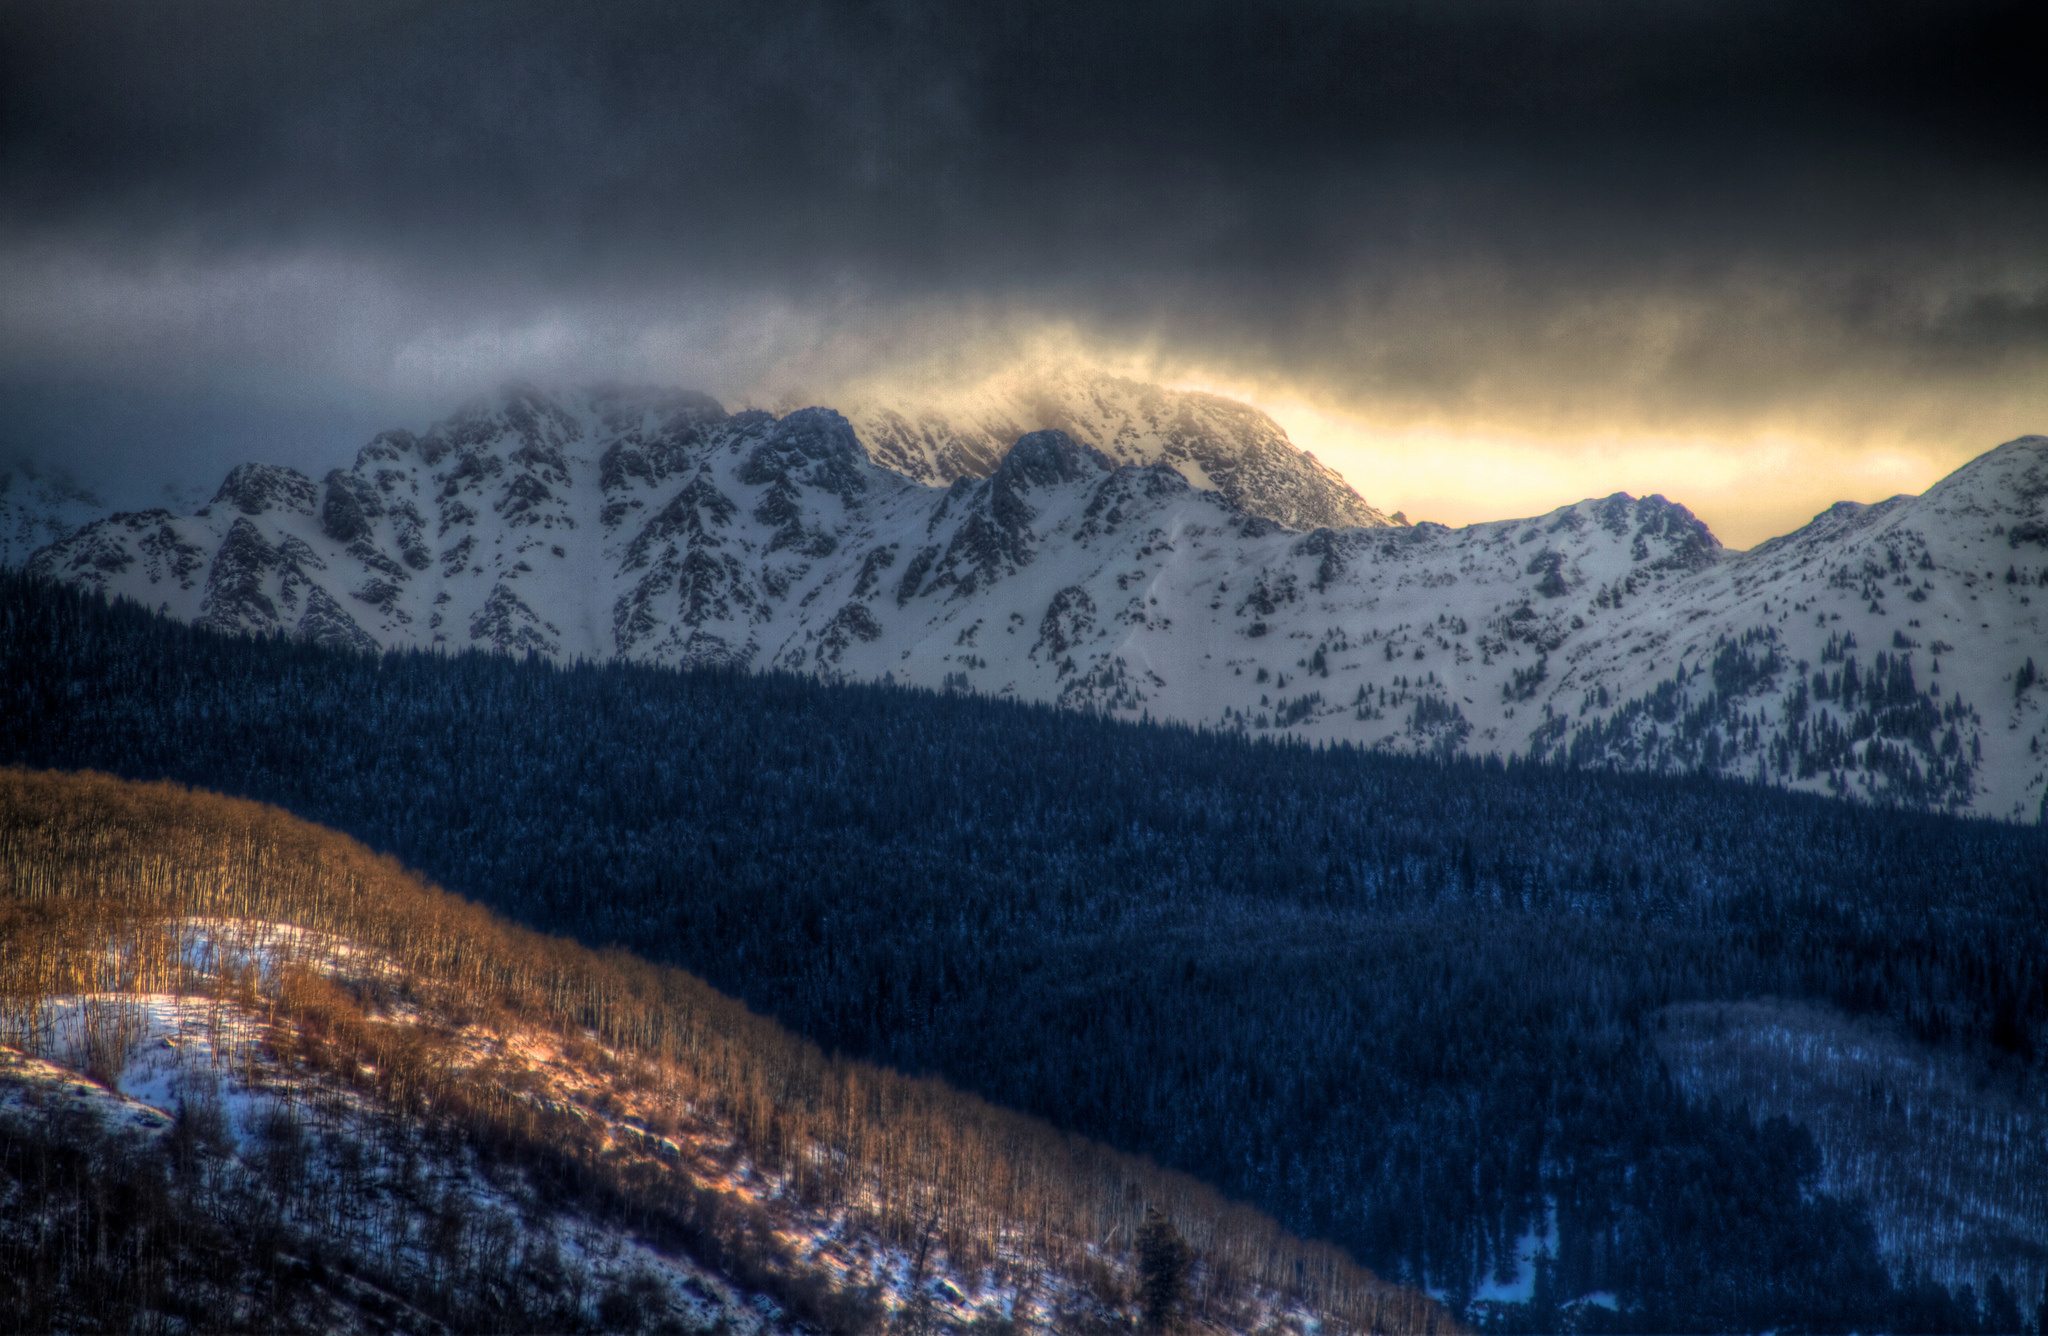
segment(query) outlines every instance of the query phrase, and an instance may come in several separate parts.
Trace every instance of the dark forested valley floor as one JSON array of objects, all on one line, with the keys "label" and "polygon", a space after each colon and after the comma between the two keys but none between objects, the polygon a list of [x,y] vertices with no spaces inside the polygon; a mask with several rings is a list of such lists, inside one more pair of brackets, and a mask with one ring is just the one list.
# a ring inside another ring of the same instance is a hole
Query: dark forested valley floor
[{"label": "dark forested valley floor", "polygon": [[[1484,762],[1430,763],[1217,737],[975,699],[780,677],[425,655],[364,656],[207,633],[0,574],[0,762],[182,780],[275,803],[397,855],[446,886],[528,924],[682,965],[823,1043],[958,1084],[1192,1173],[1396,1278],[1420,1281],[1461,1303],[1510,1293],[1532,1238],[1540,1251],[1527,1301],[1467,1307],[1475,1320],[1540,1328],[1997,1330],[2038,1327],[2048,1232],[2037,1194],[1994,1203],[2001,1232],[1968,1248],[1923,1246],[1896,1199],[1913,1174],[1845,1176],[1783,1096],[1765,1108],[1717,1053],[1777,1054],[1797,1088],[1799,1043],[1723,1043],[1701,1005],[1774,1006],[1972,1071],[2015,1127],[2036,1127],[2048,1047],[2048,836],[2039,830],[1872,810],[1719,782],[1626,778]],[[1945,1138],[1950,1118],[1901,1154],[1983,1156],[1982,1136]],[[1872,1101],[1903,1097],[1874,1074],[1857,1078]]]}]

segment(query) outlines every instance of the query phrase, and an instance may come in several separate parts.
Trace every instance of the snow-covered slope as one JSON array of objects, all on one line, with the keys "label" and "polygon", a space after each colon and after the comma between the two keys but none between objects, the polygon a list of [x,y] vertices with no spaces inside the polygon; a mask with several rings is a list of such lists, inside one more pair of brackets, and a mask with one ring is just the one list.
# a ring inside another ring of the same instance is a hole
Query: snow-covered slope
[{"label": "snow-covered slope", "polygon": [[1135,1329],[1148,1221],[1187,1249],[1172,1301],[1189,1333],[1450,1330],[1442,1309],[1180,1176],[923,1080],[826,1054],[687,974],[527,932],[442,893],[353,841],[250,802],[100,776],[0,770],[0,912],[0,1256],[0,1308],[21,1330],[150,1329],[813,1333],[990,1330],[1047,1333]]},{"label": "snow-covered slope", "polygon": [[700,395],[602,390],[554,398],[525,388],[468,408],[424,433],[387,432],[322,481],[260,464],[238,467],[199,514],[129,513],[93,525],[36,555],[31,568],[225,630],[282,631],[337,645],[469,647],[680,664],[720,662],[949,687],[1253,731],[1276,730],[1397,750],[1549,755],[1632,768],[1718,773],[1908,805],[2036,821],[2048,783],[2048,683],[2029,685],[2028,659],[2048,670],[2048,440],[2030,436],[1987,454],[1921,497],[1832,509],[1797,534],[1733,555],[1682,505],[1618,494],[1527,519],[1475,525],[1288,529],[1188,480],[1170,464],[1127,465],[1059,430],[1026,434],[983,476],[929,489],[873,462],[850,422],[830,410],[728,414]]},{"label": "snow-covered slope", "polygon": [[[2048,437],[2030,436],[2008,442],[1956,471],[1920,497],[1896,497],[1876,505],[1838,504],[1794,533],[1714,564],[1670,589],[1667,606],[1637,602],[1623,631],[1588,637],[1568,653],[1554,704],[1575,714],[1557,738],[1572,755],[1661,768],[1704,768],[1856,796],[1880,797],[2028,821],[2048,815],[2048,685],[2034,678],[2048,663]],[[1571,688],[1601,695],[1579,719]]]},{"label": "snow-covered slope", "polygon": [[1341,476],[1292,444],[1276,421],[1248,405],[1216,395],[1167,389],[1077,366],[1053,364],[995,377],[967,390],[944,394],[923,405],[908,406],[893,396],[870,399],[859,395],[840,405],[875,461],[918,482],[937,485],[990,475],[1017,438],[1034,430],[1060,430],[1122,464],[1167,464],[1198,488],[1215,490],[1240,509],[1295,529],[1387,525],[1387,516],[1367,503]]},{"label": "snow-covered slope", "polygon": [[[720,1330],[757,1336],[816,1331],[768,1293],[739,1281],[716,1263],[717,1249],[654,1244],[618,1213],[580,1202],[547,1179],[445,1133],[436,1137],[368,1082],[341,1079],[304,1060],[321,1042],[245,1001],[203,995],[102,993],[47,999],[29,1044],[0,1043],[0,1135],[61,1139],[80,1120],[130,1155],[176,1163],[174,1140],[200,1143],[223,1211],[269,1221],[289,1250],[327,1254],[336,1276],[293,1302],[288,1325],[306,1330],[381,1331],[375,1315],[402,1312],[404,1329],[447,1330],[426,1308],[455,1297],[454,1315],[475,1320],[484,1303],[466,1291],[496,1292],[540,1330]],[[755,1217],[795,1273],[783,1285],[835,1286],[859,1295],[877,1316],[922,1303],[957,1324],[1010,1315],[1012,1294],[938,1258],[916,1277],[907,1253],[871,1229],[797,1200],[783,1181],[748,1161],[725,1126],[685,1117],[614,1077],[632,1058],[533,1030],[470,1025],[447,1048],[459,1067],[546,1114],[573,1119],[609,1157],[673,1180],[676,1195],[712,1193],[724,1211]],[[1087,1293],[1063,1274],[1030,1275],[1033,1327],[1052,1330],[1061,1305],[1088,1306]],[[227,1326],[266,1330],[280,1318],[271,1294],[208,1295],[236,1314]],[[390,1007],[368,1013],[373,1024],[441,1031],[444,1020]],[[249,937],[295,936],[286,924],[173,925],[227,930],[237,948]],[[270,975],[265,951],[236,951]],[[279,1183],[280,1142],[289,1152],[292,1174]],[[349,983],[346,972],[323,960],[318,971]],[[45,1198],[28,1204],[56,1215],[63,1205]],[[14,1228],[0,1224],[0,1240],[22,1246]]]},{"label": "snow-covered slope", "polygon": [[108,508],[99,498],[70,479],[24,463],[0,464],[0,566],[21,566],[33,552],[106,513]]}]

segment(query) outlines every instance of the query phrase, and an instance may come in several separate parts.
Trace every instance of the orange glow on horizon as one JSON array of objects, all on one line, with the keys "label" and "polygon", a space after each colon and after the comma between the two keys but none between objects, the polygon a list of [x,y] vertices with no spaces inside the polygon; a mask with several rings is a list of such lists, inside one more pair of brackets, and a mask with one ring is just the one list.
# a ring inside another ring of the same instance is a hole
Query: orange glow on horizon
[{"label": "orange glow on horizon", "polygon": [[2042,428],[2035,416],[2043,401],[2034,380],[2016,373],[1988,382],[1966,399],[1940,395],[1892,400],[1851,379],[1815,385],[1810,396],[1772,407],[1691,398],[1682,409],[1663,404],[1624,375],[1608,390],[1581,380],[1546,395],[1504,379],[1462,404],[1431,404],[1417,398],[1190,361],[1156,340],[1111,341],[1056,320],[1035,325],[991,317],[989,324],[958,327],[943,345],[879,365],[851,381],[867,399],[931,404],[970,403],[990,387],[1069,370],[1099,371],[1169,388],[1215,394],[1256,407],[1384,513],[1454,525],[1536,516],[1589,497],[1659,494],[1697,513],[1728,548],[1743,549],[1795,530],[1838,501],[1872,502],[1925,491],[1949,473],[2006,440]]},{"label": "orange glow on horizon", "polygon": [[1902,493],[1918,494],[1997,441],[1957,455],[1895,443],[1854,447],[1805,436],[1770,434],[1730,437],[1630,432],[1544,433],[1484,422],[1415,421],[1388,423],[1316,402],[1297,391],[1176,377],[1165,382],[1171,388],[1216,394],[1250,404],[1271,416],[1296,444],[1345,477],[1368,501],[1384,511],[1455,526],[1542,514],[1581,499],[1615,493],[1660,494],[1693,510],[1730,548],[1745,548],[1794,530],[1839,500],[1874,502]]}]

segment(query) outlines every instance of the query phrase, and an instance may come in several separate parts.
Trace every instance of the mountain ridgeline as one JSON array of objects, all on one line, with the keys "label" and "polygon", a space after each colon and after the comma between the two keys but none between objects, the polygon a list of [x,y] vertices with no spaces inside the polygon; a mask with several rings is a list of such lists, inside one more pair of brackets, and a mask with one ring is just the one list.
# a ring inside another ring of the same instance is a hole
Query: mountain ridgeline
[{"label": "mountain ridgeline", "polygon": [[853,403],[851,420],[827,409],[730,413],[701,394],[609,388],[554,395],[523,387],[471,405],[422,433],[387,431],[319,480],[273,464],[237,467],[198,513],[131,512],[100,520],[39,551],[28,564],[39,575],[132,598],[199,625],[355,648],[484,648],[553,658],[735,666],[910,684],[1409,753],[1536,756],[1591,767],[1719,775],[1891,805],[2038,822],[2048,794],[2048,438],[2026,437],[1993,450],[1919,497],[1832,508],[1802,530],[1746,553],[1730,553],[1680,504],[1617,494],[1528,519],[1450,528],[1392,523],[1250,407],[1094,375],[1001,387],[942,413]]},{"label": "mountain ridgeline", "polygon": [[[269,802],[352,835],[522,923],[681,965],[825,1046],[923,1073],[1192,1174],[1488,1324],[1546,1329],[1996,1329],[2048,1283],[2048,1204],[1991,1148],[2042,1124],[2048,1016],[2048,836],[2036,829],[1863,807],[1723,781],[1387,755],[1112,720],[1030,704],[775,673],[550,662],[535,655],[340,652],[288,636],[219,635],[61,585],[0,575],[0,760],[183,781]],[[1873,1157],[1843,1143],[1831,1092],[1853,1087],[1878,1117],[1922,1098],[1898,1073],[1924,1071],[1939,1080],[1941,1117]],[[1855,1069],[1804,1036],[1852,1034],[1883,1061]],[[1928,1185],[1990,1184],[1991,1200],[1948,1203]],[[1056,443],[1019,461],[1051,472],[1079,462]]]},{"label": "mountain ridgeline", "polygon": [[1195,485],[1215,491],[1234,507],[1294,530],[1385,526],[1391,521],[1332,470],[1296,447],[1272,418],[1245,404],[1218,395],[1170,390],[1072,366],[1050,365],[1002,375],[930,405],[906,407],[893,396],[857,394],[840,405],[874,462],[921,483],[936,486],[993,475],[1016,440],[1035,430],[1058,430],[1121,465],[1165,464]]}]

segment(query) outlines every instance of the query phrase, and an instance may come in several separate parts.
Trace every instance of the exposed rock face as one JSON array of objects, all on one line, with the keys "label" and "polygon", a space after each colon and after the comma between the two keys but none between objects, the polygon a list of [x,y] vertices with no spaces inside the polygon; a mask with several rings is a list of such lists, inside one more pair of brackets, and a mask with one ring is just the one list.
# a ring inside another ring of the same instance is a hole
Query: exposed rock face
[{"label": "exposed rock face", "polygon": [[1075,367],[1059,367],[997,379],[939,405],[907,408],[895,403],[853,403],[847,414],[876,462],[917,481],[939,485],[992,475],[1021,435],[1040,430],[1057,430],[1119,464],[1165,464],[1198,488],[1216,491],[1238,509],[1302,532],[1322,527],[1382,526],[1391,522],[1333,471],[1293,445],[1272,418],[1247,405],[1215,395],[1167,389]]},{"label": "exposed rock face", "polygon": [[1729,554],[1683,505],[1617,494],[1528,519],[1476,525],[1286,527],[1160,458],[1140,465],[1063,428],[1023,432],[982,474],[927,488],[871,461],[855,425],[831,410],[726,414],[703,396],[610,388],[557,398],[519,387],[419,433],[386,432],[317,484],[290,469],[239,468],[198,515],[140,512],[103,519],[38,552],[31,569],[224,630],[292,633],[333,645],[480,648],[553,657],[769,667],[975,690],[1084,708],[1415,751],[1529,754],[1637,769],[1727,774],[1860,798],[2037,820],[2048,785],[2048,475],[2048,439],[2026,438],[1996,449],[1920,497],[1829,510],[1804,529],[1748,553]]},{"label": "exposed rock face", "polygon": [[232,469],[214,497],[209,508],[230,507],[244,516],[255,517],[276,511],[312,515],[316,497],[314,482],[301,473],[288,467],[248,462]]}]

